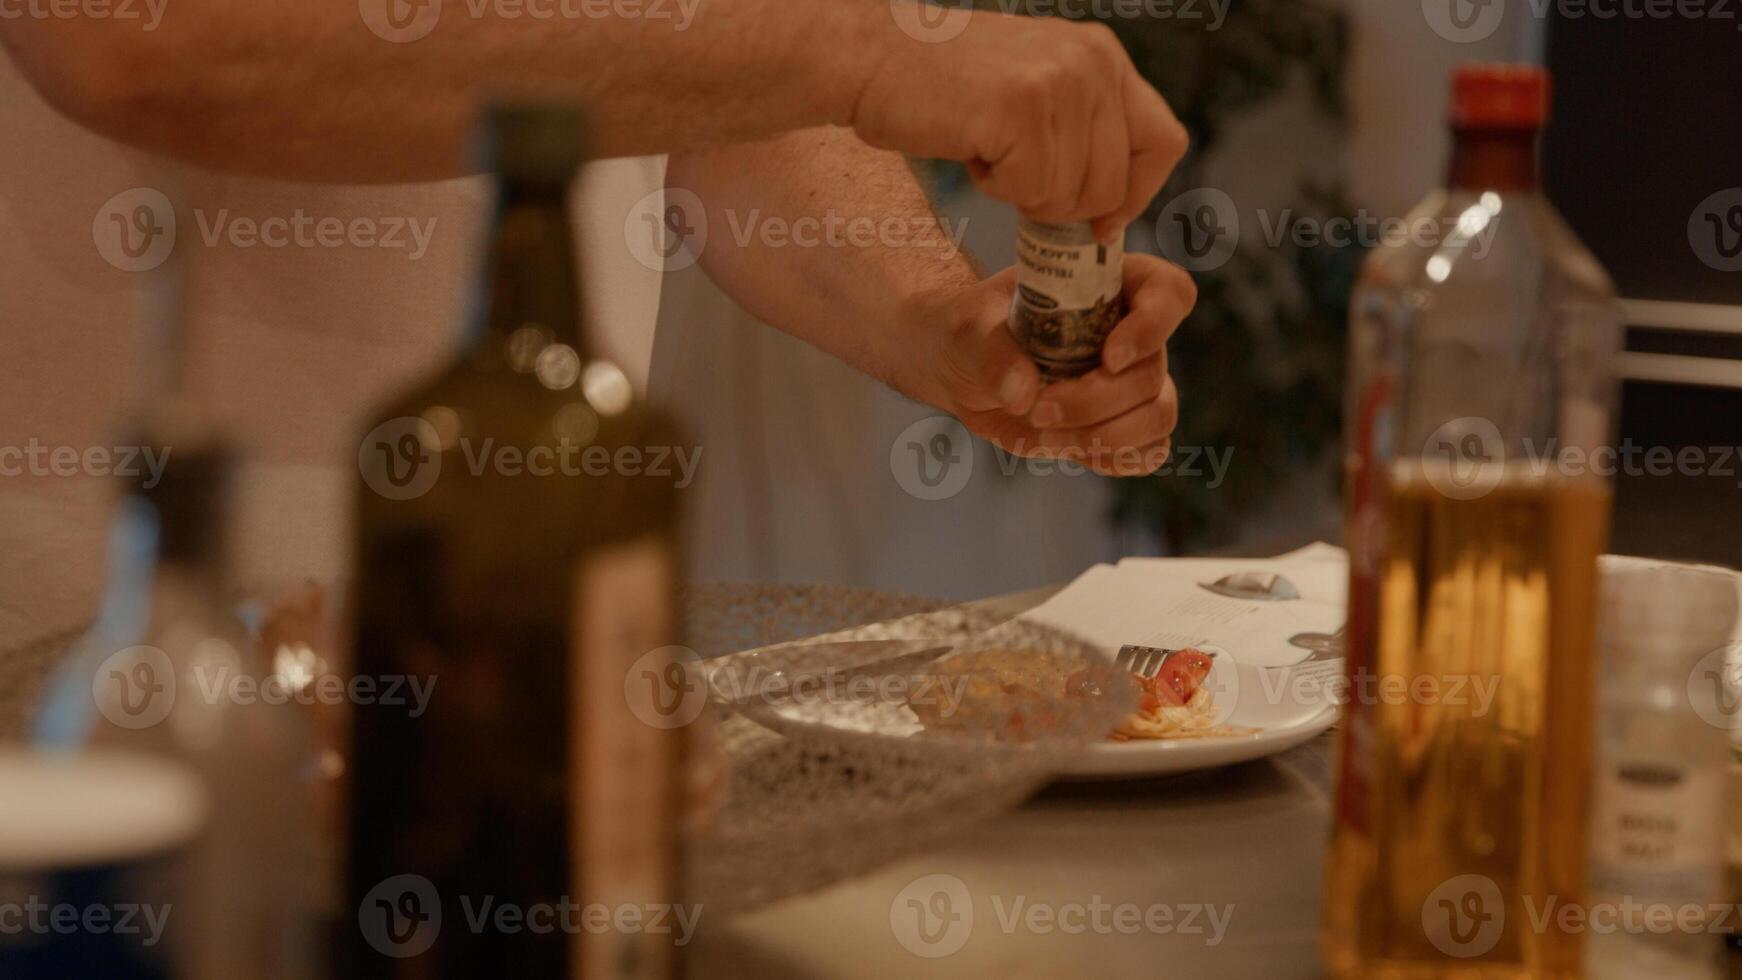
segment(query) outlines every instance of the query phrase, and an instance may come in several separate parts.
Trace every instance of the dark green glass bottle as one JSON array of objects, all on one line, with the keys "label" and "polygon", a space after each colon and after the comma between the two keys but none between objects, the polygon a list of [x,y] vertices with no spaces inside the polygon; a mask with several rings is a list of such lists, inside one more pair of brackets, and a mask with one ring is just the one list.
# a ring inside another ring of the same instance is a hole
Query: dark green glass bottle
[{"label": "dark green glass bottle", "polygon": [[[644,465],[654,452],[679,446],[674,430],[639,401],[623,372],[586,343],[566,195],[582,156],[582,125],[573,109],[538,106],[494,108],[483,131],[500,196],[472,336],[456,360],[386,408],[361,444],[353,600],[355,677],[382,696],[355,699],[346,902],[344,973],[354,977],[664,978],[680,973],[674,933],[598,926],[586,907],[669,906],[677,902],[685,730],[646,723],[627,704],[625,678],[657,661],[667,668],[680,634],[674,610],[679,514],[675,481]],[[397,677],[432,685],[425,710],[384,696]]]}]

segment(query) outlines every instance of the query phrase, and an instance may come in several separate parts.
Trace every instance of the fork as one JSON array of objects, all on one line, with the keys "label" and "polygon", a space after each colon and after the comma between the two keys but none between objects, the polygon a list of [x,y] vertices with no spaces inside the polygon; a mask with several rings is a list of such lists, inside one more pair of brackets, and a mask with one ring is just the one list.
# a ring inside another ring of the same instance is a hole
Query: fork
[{"label": "fork", "polygon": [[1169,658],[1182,649],[1193,645],[1183,636],[1156,637],[1157,641],[1172,644],[1168,646],[1124,645],[1117,653],[1114,663],[1116,668],[1128,671],[1146,680],[1154,678]]}]

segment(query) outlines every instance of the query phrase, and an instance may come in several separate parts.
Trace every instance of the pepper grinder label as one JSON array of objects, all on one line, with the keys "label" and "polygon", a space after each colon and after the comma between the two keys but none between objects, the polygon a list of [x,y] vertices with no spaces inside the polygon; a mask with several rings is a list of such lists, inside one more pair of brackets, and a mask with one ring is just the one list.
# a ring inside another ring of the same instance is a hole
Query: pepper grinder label
[{"label": "pepper grinder label", "polygon": [[1094,369],[1100,362],[1102,345],[1123,314],[1122,289],[1123,242],[1117,239],[1111,244],[1096,242],[1088,222],[1052,224],[1020,220],[1017,239],[1017,286],[1009,322],[1014,337],[1049,379],[1074,377]]}]

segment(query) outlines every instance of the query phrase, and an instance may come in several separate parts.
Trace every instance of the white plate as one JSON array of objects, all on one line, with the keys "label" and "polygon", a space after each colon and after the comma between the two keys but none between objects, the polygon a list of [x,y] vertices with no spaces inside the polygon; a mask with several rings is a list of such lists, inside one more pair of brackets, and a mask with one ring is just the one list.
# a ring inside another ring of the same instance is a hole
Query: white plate
[{"label": "white plate", "polygon": [[1327,705],[1318,714],[1291,725],[1263,730],[1250,735],[1182,740],[1111,742],[1089,746],[1080,761],[1059,774],[1060,778],[1072,780],[1109,780],[1147,778],[1219,767],[1250,761],[1281,753],[1309,741],[1331,727],[1337,719],[1337,709]]},{"label": "white plate", "polygon": [[[1235,662],[1219,648],[1204,647],[1215,655],[1205,685],[1213,694],[1216,724],[1256,732],[1185,739],[1096,742],[1070,749],[1071,759],[1057,771],[1065,779],[1130,779],[1165,775],[1236,764],[1283,752],[1318,736],[1335,722],[1338,710],[1325,699],[1323,688],[1310,679],[1340,675],[1340,661],[1317,662],[1289,668],[1265,668]],[[773,731],[849,740],[916,739],[924,730],[902,696],[858,698],[813,697],[778,706],[742,699],[744,691],[775,691],[795,677],[817,674],[817,667],[794,666],[819,662],[835,669],[875,662],[871,675],[898,662],[888,658],[930,648],[923,658],[935,655],[936,643],[928,641],[879,640],[808,644],[745,652],[705,664],[704,670],[717,697],[734,691],[740,713]],[[931,749],[942,752],[950,743],[940,740]]]},{"label": "white plate", "polygon": [[1338,718],[1338,708],[1324,699],[1322,688],[1297,678],[1334,673],[1339,669],[1334,662],[1318,664],[1314,670],[1295,674],[1295,668],[1266,669],[1239,663],[1232,672],[1220,656],[1205,683],[1214,691],[1219,722],[1234,728],[1257,728],[1256,732],[1229,736],[1097,743],[1086,747],[1078,759],[1058,774],[1061,778],[1074,780],[1131,779],[1176,774],[1246,762],[1277,754],[1305,743],[1330,728]]}]

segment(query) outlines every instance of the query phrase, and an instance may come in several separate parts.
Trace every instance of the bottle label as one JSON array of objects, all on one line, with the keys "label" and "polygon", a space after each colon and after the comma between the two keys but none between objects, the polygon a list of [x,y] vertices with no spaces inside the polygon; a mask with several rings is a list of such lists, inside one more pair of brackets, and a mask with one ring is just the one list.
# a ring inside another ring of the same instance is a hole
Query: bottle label
[{"label": "bottle label", "polygon": [[638,674],[651,669],[658,678],[679,661],[672,602],[675,562],[663,539],[647,538],[589,553],[576,571],[570,690],[572,763],[580,768],[571,785],[570,831],[584,931],[578,937],[579,976],[617,980],[658,980],[675,974],[676,941],[686,938],[678,924],[692,919],[676,907],[683,775],[682,729],[663,726],[634,708],[628,690]]},{"label": "bottle label", "polygon": [[1721,859],[1723,842],[1721,821],[1725,809],[1724,774],[1718,770],[1688,769],[1677,762],[1628,762],[1605,766],[1599,782],[1593,838],[1594,855],[1605,872],[1662,875],[1715,869]]},{"label": "bottle label", "polygon": [[[1379,614],[1379,569],[1385,544],[1384,503],[1389,493],[1387,460],[1391,459],[1393,386],[1388,376],[1380,374],[1361,393],[1354,424],[1354,442],[1351,464],[1346,475],[1346,538],[1348,543],[1350,576],[1347,599],[1345,668],[1351,687],[1358,677],[1373,670],[1377,657]],[[1379,744],[1372,705],[1361,698],[1350,698],[1344,707],[1343,726],[1336,795],[1336,815],[1341,823],[1363,834],[1370,831],[1368,806]]]},{"label": "bottle label", "polygon": [[1011,313],[1011,329],[1018,342],[1047,375],[1069,376],[1086,372],[1099,364],[1102,344],[1123,314],[1122,293],[1123,243],[1119,240],[1106,244],[1095,241],[1089,223],[1049,224],[1024,220],[1019,223],[1017,239],[1017,286]]}]

